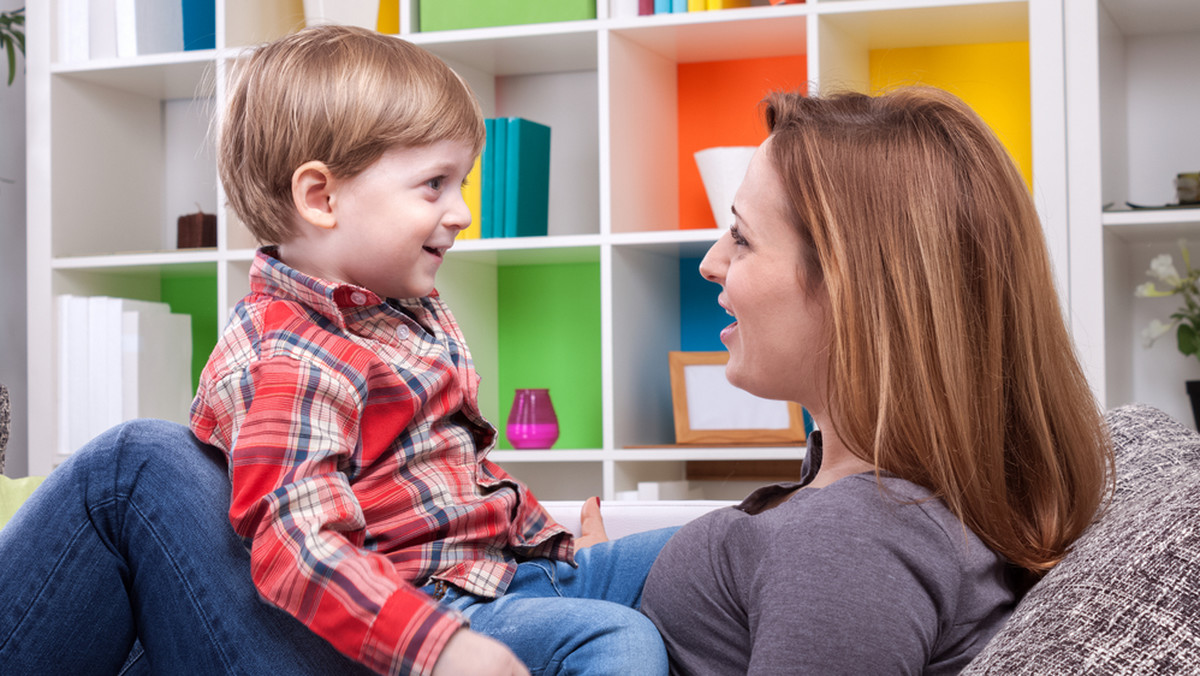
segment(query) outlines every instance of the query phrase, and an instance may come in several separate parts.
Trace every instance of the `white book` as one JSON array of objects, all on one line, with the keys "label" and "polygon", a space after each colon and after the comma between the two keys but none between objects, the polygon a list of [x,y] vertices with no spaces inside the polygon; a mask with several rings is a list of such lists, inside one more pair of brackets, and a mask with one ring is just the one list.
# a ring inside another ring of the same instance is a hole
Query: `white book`
[{"label": "white book", "polygon": [[638,10],[639,3],[638,0],[613,0],[611,8],[613,18],[635,17],[639,15]]},{"label": "white book", "polygon": [[111,317],[118,307],[118,299],[105,296],[93,296],[88,298],[87,355],[87,439],[92,439],[119,422],[119,418],[112,415],[108,403],[112,380],[120,378],[119,363],[111,363],[112,342],[119,339],[119,334],[113,334]]},{"label": "white book", "polygon": [[116,29],[115,0],[88,0],[89,4],[88,11],[89,35],[88,46],[90,59],[108,59],[117,57]]},{"label": "white book", "polygon": [[61,294],[58,298],[58,356],[58,455],[64,457],[75,451],[87,441],[88,422],[87,399],[87,347],[88,297]]},{"label": "white book", "polygon": [[688,480],[676,480],[674,481],[646,482],[638,482],[636,499],[644,501],[701,499],[701,489],[692,486]]},{"label": "white book", "polygon": [[184,51],[182,2],[163,0],[115,0],[117,56],[126,57],[147,54]]},{"label": "white book", "polygon": [[75,63],[87,61],[90,52],[88,42],[90,29],[88,20],[89,0],[59,0],[58,7],[58,22],[59,26],[58,37],[59,58],[61,62],[70,63]]},{"label": "white book", "polygon": [[107,367],[107,374],[104,379],[107,393],[102,403],[107,409],[105,419],[112,425],[136,417],[127,415],[123,409],[125,379],[124,374],[125,351],[124,346],[125,339],[124,314],[129,311],[137,311],[149,313],[170,313],[170,307],[167,303],[119,298],[112,298],[109,303],[105,320],[106,324],[104,331],[105,341],[105,353],[104,362]]},{"label": "white book", "polygon": [[65,354],[70,365],[66,367],[68,382],[66,387],[68,403],[68,411],[67,416],[69,428],[68,442],[66,452],[71,453],[83,446],[91,437],[89,386],[89,339],[88,334],[90,314],[89,310],[90,306],[89,298],[82,296],[71,296],[68,301],[69,308],[68,315],[68,344]]},{"label": "white book", "polygon": [[123,410],[126,418],[156,418],[187,424],[194,393],[191,382],[191,361],[192,351],[190,315],[155,312],[128,311],[123,313],[125,358],[123,362]]}]

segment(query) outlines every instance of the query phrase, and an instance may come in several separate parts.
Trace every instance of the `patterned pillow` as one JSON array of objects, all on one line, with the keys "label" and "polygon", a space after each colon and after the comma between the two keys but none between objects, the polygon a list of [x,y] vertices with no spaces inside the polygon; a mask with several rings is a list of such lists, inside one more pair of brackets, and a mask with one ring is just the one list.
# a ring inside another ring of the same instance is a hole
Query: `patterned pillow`
[{"label": "patterned pillow", "polygon": [[1200,482],[1200,436],[1156,409],[1144,406],[1128,406],[1111,411],[1106,418],[1111,427],[1116,453],[1117,485],[1113,503],[1076,543],[1071,553],[1027,594],[1004,627],[962,674],[1112,674],[1195,673],[1200,667]]}]

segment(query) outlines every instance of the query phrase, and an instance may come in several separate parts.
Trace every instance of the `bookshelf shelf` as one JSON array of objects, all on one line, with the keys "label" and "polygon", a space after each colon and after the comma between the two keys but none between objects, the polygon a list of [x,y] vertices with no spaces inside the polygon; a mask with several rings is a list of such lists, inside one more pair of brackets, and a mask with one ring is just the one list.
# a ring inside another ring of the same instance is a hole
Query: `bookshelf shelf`
[{"label": "bookshelf shelf", "polygon": [[[548,237],[458,241],[447,257],[437,285],[462,325],[482,378],[480,407],[501,429],[515,387],[550,386],[565,431],[559,449],[538,452],[497,448],[492,455],[545,499],[575,499],[636,489],[638,482],[682,479],[688,460],[795,460],[804,456],[801,448],[644,448],[674,443],[666,352],[679,349],[721,349],[714,330],[728,320],[713,300],[718,288],[699,279],[695,266],[720,233],[696,184],[691,151],[711,145],[755,145],[764,133],[753,106],[770,88],[863,88],[897,83],[895,73],[873,74],[873,62],[891,50],[1028,42],[1026,53],[1062,53],[1061,43],[1047,42],[1062,14],[1031,0],[810,0],[802,4],[659,16],[615,18],[602,0],[595,20],[418,33],[416,0],[399,0],[401,34],[444,59],[471,84],[487,117],[520,116],[551,126],[551,201]],[[249,47],[303,26],[301,0],[216,0],[217,49],[65,64],[53,62],[57,3],[32,4],[28,11],[30,104],[30,306],[49,307],[60,294],[113,294],[142,299],[172,298],[194,316],[194,341],[206,356],[232,306],[245,293],[255,242],[223,203],[207,138],[208,125],[224,94],[225,66]],[[53,324],[29,322],[31,472],[48,472],[56,449],[57,351]],[[1065,120],[1053,103],[1053,79],[1036,76],[1015,91],[1033,90],[1033,105],[1009,111],[1014,120],[1065,146]],[[219,217],[217,248],[177,250],[174,219],[197,205]],[[998,76],[974,62],[968,69],[988,87],[1012,94],[1011,71]],[[735,94],[694,86],[721,72],[726,80],[746,80]],[[1033,176],[1065,175],[1065,161],[1048,158]],[[922,70],[948,79],[942,64],[918,62]],[[705,116],[716,115],[715,135],[704,137]],[[177,298],[181,286],[203,289],[194,298]],[[739,487],[711,488],[711,496],[725,498]],[[1189,228],[1194,223],[1170,221],[1160,226]],[[1061,58],[1045,68],[1062,75]],[[1067,212],[1050,202],[1050,213]]]},{"label": "bookshelf shelf", "polygon": [[54,270],[103,270],[117,272],[150,267],[160,268],[167,267],[183,267],[196,264],[212,264],[221,261],[221,255],[214,249],[198,249],[186,252],[177,251],[163,252],[152,252],[56,258],[51,262]]}]

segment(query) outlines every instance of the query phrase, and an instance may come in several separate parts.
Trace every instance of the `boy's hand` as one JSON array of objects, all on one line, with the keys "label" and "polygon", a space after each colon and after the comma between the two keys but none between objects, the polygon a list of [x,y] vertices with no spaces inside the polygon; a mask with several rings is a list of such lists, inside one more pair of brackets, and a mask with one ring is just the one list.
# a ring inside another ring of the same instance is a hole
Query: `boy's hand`
[{"label": "boy's hand", "polygon": [[465,674],[484,676],[529,676],[529,671],[507,646],[491,638],[465,628],[455,632],[447,643],[437,661],[432,672],[433,676],[459,676]]},{"label": "boy's hand", "polygon": [[600,511],[600,497],[588,498],[581,510],[581,534],[575,541],[576,549],[582,549],[609,540],[605,529]]}]

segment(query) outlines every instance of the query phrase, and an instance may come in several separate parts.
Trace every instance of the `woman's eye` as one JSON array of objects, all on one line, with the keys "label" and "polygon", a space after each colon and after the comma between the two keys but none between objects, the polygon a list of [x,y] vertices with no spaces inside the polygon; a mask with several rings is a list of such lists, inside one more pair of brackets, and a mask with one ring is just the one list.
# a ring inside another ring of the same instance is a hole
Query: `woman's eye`
[{"label": "woman's eye", "polygon": [[741,235],[739,230],[736,225],[732,225],[729,230],[732,241],[736,244],[742,246],[747,245],[748,243],[745,238]]}]

